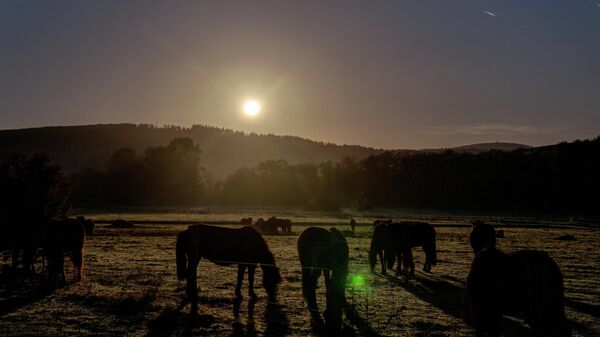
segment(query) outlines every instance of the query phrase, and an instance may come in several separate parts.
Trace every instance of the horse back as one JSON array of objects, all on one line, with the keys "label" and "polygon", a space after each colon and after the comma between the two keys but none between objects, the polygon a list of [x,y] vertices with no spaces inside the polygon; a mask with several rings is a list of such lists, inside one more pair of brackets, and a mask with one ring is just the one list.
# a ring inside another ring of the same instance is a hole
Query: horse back
[{"label": "horse back", "polygon": [[[532,284],[531,289],[525,288],[528,291],[523,296],[533,296],[532,292],[563,293],[563,277],[559,267],[556,263],[546,252],[533,250],[521,250],[510,254],[511,264],[511,271],[515,278],[515,283],[522,284]],[[539,294],[539,296],[544,296],[544,294]]]},{"label": "horse back", "polygon": [[309,227],[302,232],[299,237],[297,243],[297,248],[300,262],[303,267],[308,267],[329,268],[331,265],[331,257],[332,253],[331,246],[331,235],[329,231],[320,227]]},{"label": "horse back", "polygon": [[511,258],[503,252],[494,248],[486,248],[477,254],[473,260],[471,266],[467,279],[467,293],[473,305],[486,307],[494,303],[498,303],[500,307],[506,308],[511,301],[516,295],[511,284]]},{"label": "horse back", "polygon": [[229,228],[200,224],[188,226],[188,245],[194,249],[194,254],[198,254],[198,258],[204,257],[218,264],[224,265],[233,264],[240,262],[245,263],[258,263],[263,262],[271,254],[265,241],[257,230],[250,226],[246,226],[239,228]]},{"label": "horse back", "polygon": [[80,250],[83,248],[85,237],[85,230],[82,224],[78,220],[70,218],[58,220],[51,220],[48,225],[46,232],[47,243],[49,247],[53,247],[61,250],[65,252],[69,251]]}]

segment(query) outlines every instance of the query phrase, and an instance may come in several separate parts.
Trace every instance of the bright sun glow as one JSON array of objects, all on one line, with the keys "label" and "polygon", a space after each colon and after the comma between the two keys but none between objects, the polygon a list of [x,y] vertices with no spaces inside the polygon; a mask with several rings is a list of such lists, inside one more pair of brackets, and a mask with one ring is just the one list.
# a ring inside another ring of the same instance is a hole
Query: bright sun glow
[{"label": "bright sun glow", "polygon": [[244,108],[243,106],[244,113],[248,116],[255,116],[260,112],[261,108],[260,103],[254,100],[249,100],[244,103]]}]

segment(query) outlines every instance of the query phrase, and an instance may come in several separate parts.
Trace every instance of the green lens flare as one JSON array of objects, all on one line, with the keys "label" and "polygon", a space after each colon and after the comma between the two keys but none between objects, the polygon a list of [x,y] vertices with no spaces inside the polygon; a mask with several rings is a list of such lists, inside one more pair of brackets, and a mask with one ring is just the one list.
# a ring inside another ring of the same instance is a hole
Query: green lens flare
[{"label": "green lens flare", "polygon": [[363,276],[361,275],[354,275],[353,277],[352,275],[351,282],[352,286],[357,287],[363,287],[365,284],[365,280]]}]

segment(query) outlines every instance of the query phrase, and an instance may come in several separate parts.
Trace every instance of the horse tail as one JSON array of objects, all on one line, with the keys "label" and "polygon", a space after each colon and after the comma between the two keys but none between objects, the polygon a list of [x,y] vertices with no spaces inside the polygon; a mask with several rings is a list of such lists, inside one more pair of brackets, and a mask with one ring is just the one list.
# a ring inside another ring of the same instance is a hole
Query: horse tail
[{"label": "horse tail", "polygon": [[83,269],[84,265],[83,258],[83,248],[79,249],[77,249],[73,251],[72,256],[73,265],[74,265],[76,272],[76,277],[78,281],[80,281],[82,277]]},{"label": "horse tail", "polygon": [[433,229],[432,250],[432,257],[431,262],[434,266],[437,262],[437,257],[436,238],[436,234],[435,229]]},{"label": "horse tail", "polygon": [[187,248],[187,238],[189,230],[184,230],[178,234],[176,244],[176,254],[177,274],[178,280],[182,280],[186,278],[187,264],[186,254]]},{"label": "horse tail", "polygon": [[371,241],[371,243],[369,253],[369,266],[371,271],[373,271],[374,270],[377,258],[377,254],[379,249],[377,241],[375,235],[374,235]]}]

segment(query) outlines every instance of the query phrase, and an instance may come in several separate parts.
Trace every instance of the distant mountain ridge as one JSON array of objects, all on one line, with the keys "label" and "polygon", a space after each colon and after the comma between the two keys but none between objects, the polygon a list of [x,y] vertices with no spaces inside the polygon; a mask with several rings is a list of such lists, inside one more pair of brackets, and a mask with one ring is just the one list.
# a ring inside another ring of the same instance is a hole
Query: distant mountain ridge
[{"label": "distant mountain ridge", "polygon": [[292,163],[338,161],[345,157],[353,157],[360,159],[385,151],[357,145],[340,145],[315,141],[294,136],[281,136],[270,134],[249,133],[202,125],[195,125],[189,128],[174,126],[155,127],[147,124],[98,124],[100,125],[59,126],[6,130],[0,130],[0,154],[21,151],[25,152],[38,151],[52,154],[69,172],[89,168],[102,168],[115,150],[122,148],[131,148],[141,155],[149,147],[167,145],[174,137],[189,137],[199,144],[202,151],[202,164],[217,177],[223,177],[232,171],[243,166],[252,166],[269,159],[282,159]]},{"label": "distant mountain ridge", "polygon": [[483,152],[492,150],[511,151],[519,149],[524,149],[529,148],[532,146],[517,143],[501,142],[491,142],[487,143],[480,143],[455,147],[452,149],[458,151],[463,151],[473,153]]},{"label": "distant mountain ridge", "polygon": [[[282,159],[292,163],[318,163],[328,161],[338,161],[345,157],[352,157],[361,160],[371,155],[380,154],[386,150],[356,145],[341,145],[316,141],[294,136],[249,133],[202,125],[195,125],[189,128],[174,126],[157,127],[145,124],[98,124],[100,125],[59,126],[6,130],[0,130],[0,154],[21,151],[25,152],[38,151],[51,153],[69,172],[89,168],[102,168],[115,150],[122,148],[131,148],[141,155],[149,147],[166,145],[174,137],[189,137],[199,144],[202,151],[202,165],[219,177],[223,177],[234,170],[244,166],[249,167],[270,159]],[[528,147],[527,145],[508,143],[480,143],[453,148],[453,150],[477,153],[493,149],[509,151]],[[422,151],[440,152],[446,149],[431,149]],[[402,150],[408,152],[421,152],[412,150]]]}]

